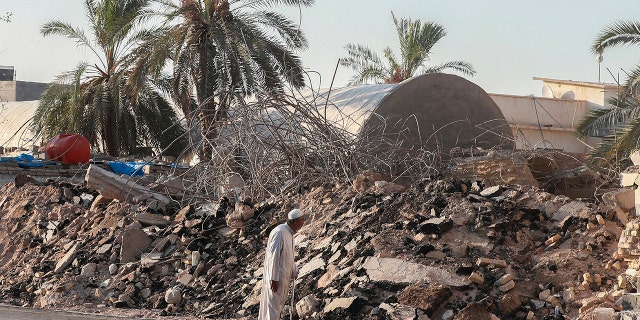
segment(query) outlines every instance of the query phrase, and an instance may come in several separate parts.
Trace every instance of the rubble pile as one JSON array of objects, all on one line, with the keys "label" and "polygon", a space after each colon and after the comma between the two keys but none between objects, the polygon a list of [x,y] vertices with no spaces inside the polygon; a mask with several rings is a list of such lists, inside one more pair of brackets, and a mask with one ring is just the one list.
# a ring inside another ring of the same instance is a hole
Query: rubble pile
[{"label": "rubble pile", "polygon": [[295,206],[310,214],[308,222],[295,236],[299,274],[295,288],[295,305],[285,311],[298,318],[393,319],[591,319],[621,311],[618,299],[635,291],[640,276],[637,247],[640,221],[628,213],[633,209],[619,189],[605,197],[607,201],[576,200],[526,185],[484,185],[482,181],[462,180],[443,176],[417,182],[407,187],[390,182],[388,176],[365,171],[351,183],[317,186],[304,193],[257,201],[246,199],[236,202],[223,197],[219,202],[179,207],[176,200],[158,206],[160,198],[143,185],[135,188],[136,194],[120,195],[104,192],[108,176],[81,185],[62,181],[8,183],[0,188],[0,301],[37,308],[102,307],[161,310],[164,315],[191,315],[204,318],[254,318],[258,312],[264,248],[269,231]]}]

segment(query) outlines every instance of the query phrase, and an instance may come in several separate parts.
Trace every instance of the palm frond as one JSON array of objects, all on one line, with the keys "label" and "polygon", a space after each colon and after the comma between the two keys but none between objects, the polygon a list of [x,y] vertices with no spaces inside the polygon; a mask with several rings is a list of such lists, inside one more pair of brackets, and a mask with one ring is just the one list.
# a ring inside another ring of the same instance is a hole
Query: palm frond
[{"label": "palm frond", "polygon": [[435,73],[441,73],[447,69],[451,69],[461,73],[468,76],[474,76],[476,72],[471,64],[463,61],[450,61],[437,65],[424,68],[422,74]]},{"label": "palm frond", "polygon": [[640,44],[640,22],[630,21],[618,21],[609,26],[605,27],[597,36],[593,44],[591,49],[593,53],[600,53],[611,47],[621,45],[635,45]]}]

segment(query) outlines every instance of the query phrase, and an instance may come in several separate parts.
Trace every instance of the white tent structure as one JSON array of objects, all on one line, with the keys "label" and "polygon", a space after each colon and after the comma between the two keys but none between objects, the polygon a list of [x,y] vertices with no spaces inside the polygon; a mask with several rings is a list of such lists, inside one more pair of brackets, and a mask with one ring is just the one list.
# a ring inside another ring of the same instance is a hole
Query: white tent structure
[{"label": "white tent structure", "polygon": [[31,151],[32,145],[38,145],[39,141],[29,129],[30,123],[39,102],[37,101],[20,101],[0,102],[0,146],[7,150],[15,148],[23,148]]}]

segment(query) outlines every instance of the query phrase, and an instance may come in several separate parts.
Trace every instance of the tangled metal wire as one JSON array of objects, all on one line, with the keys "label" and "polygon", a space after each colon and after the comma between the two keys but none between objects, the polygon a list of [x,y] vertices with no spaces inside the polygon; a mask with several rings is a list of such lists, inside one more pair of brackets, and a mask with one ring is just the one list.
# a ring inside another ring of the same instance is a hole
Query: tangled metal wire
[{"label": "tangled metal wire", "polygon": [[[214,146],[211,161],[196,163],[183,178],[189,182],[189,189],[193,199],[218,199],[230,190],[221,190],[220,186],[241,185],[234,192],[237,197],[267,198],[284,193],[327,183],[351,181],[355,176],[365,170],[371,170],[388,173],[395,179],[410,177],[419,179],[437,173],[440,159],[438,153],[420,149],[408,150],[402,147],[397,135],[402,128],[397,124],[382,123],[381,128],[376,128],[377,135],[372,136],[354,134],[335,122],[328,120],[323,110],[326,106],[325,101],[319,102],[316,95],[303,96],[298,91],[276,97],[262,98],[251,101],[241,101],[233,104],[227,117],[218,129],[220,133],[215,141],[200,141]],[[344,113],[341,117],[348,119],[351,115]],[[343,112],[336,107],[337,112]]]}]

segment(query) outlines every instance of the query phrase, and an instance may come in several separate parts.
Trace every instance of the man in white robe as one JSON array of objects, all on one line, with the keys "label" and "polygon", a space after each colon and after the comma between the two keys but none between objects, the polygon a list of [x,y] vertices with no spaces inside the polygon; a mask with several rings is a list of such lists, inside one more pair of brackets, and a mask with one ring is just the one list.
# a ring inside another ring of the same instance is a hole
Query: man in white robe
[{"label": "man in white robe", "polygon": [[279,225],[271,231],[266,247],[263,280],[258,320],[273,320],[280,319],[280,315],[283,309],[288,296],[291,279],[296,277],[298,271],[294,259],[295,258],[293,237],[294,233],[301,229],[305,222],[305,214],[299,209],[293,209],[288,214],[288,218],[287,222]]}]

